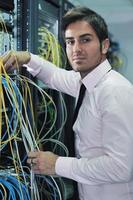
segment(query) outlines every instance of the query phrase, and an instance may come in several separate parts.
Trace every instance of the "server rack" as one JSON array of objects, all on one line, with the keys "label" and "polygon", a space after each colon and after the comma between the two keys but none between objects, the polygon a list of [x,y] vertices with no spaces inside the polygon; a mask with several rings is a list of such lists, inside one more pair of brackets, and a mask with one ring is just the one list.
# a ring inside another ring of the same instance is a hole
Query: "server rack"
[{"label": "server rack", "polygon": [[0,53],[2,54],[7,51],[13,48],[14,48],[14,22],[13,24],[14,12],[13,14],[14,4],[12,0],[10,5],[9,1],[0,1],[0,11],[1,9],[0,18],[0,23],[1,21],[0,30]]},{"label": "server rack", "polygon": [[[5,78],[1,70],[1,83],[0,81],[1,87],[0,93],[1,108],[0,106],[1,125],[0,130],[1,128],[0,147],[0,199],[7,198],[9,197],[10,190],[6,190],[6,186],[5,189],[5,194],[3,190],[4,186],[4,183],[8,184],[8,178],[14,177],[12,175],[14,172],[12,154],[10,146],[14,147],[14,143],[11,139],[9,135],[11,131],[11,127],[13,127],[14,121],[13,111],[9,97],[5,91],[7,87],[6,82],[4,78]],[[15,20],[16,16],[15,9],[15,5],[14,0],[7,0],[3,1],[1,0],[0,3],[0,55],[4,54],[7,51],[16,49],[17,40],[16,35],[16,24]],[[10,121],[10,125],[8,131],[7,130],[7,119]],[[14,78],[16,73],[12,73],[11,75],[10,73],[10,77]],[[6,194],[6,197],[2,195]],[[2,105],[5,104],[5,106]],[[1,102],[3,101],[4,103]]]},{"label": "server rack", "polygon": [[[4,54],[6,51],[17,48],[16,47],[16,42],[14,36],[14,13],[13,11],[15,6],[13,0],[9,1],[10,0],[6,0],[4,1],[0,1],[0,55]],[[2,149],[0,149],[1,158],[0,161],[0,170],[1,168],[2,167],[6,167],[11,164],[11,160],[6,158],[10,155],[10,152],[9,145],[5,145],[7,146]],[[5,141],[7,136],[4,137],[4,133],[6,132],[6,124],[4,112],[4,109],[2,109],[1,111],[0,109],[2,119],[1,129],[1,138],[4,138]],[[8,116],[10,119],[11,113],[10,104],[6,97],[6,95],[3,88],[4,97],[6,101],[5,103],[6,107],[6,109],[5,107]],[[1,83],[2,85],[2,82]]]},{"label": "server rack", "polygon": [[[2,4],[3,8],[5,7],[9,10],[14,8],[16,5],[16,13],[17,17],[16,18],[15,25],[13,26],[16,46],[16,47],[12,49],[23,50],[27,50],[35,54],[38,54],[38,48],[40,44],[39,36],[38,31],[41,26],[44,26],[58,38],[63,47],[65,42],[63,41],[60,28],[61,26],[62,17],[67,10],[74,6],[66,1],[54,0],[35,0],[37,1],[29,0],[15,0],[15,5],[13,1],[4,1],[10,4]],[[48,92],[53,98],[56,104],[58,110],[61,110],[60,105],[60,98],[58,92],[45,89],[45,85],[44,85],[34,78],[24,69],[19,72],[23,75],[28,77],[37,83],[40,87]],[[71,149],[71,139],[68,134],[65,137],[65,133],[68,132],[69,134],[69,128],[72,116],[70,115],[67,120],[65,127],[62,130],[62,135],[60,139],[63,143],[65,143],[69,150]],[[36,115],[36,124],[38,120],[38,118],[41,122],[41,115],[36,105],[40,102],[39,96],[35,88],[30,87],[32,99],[35,110],[34,111]],[[73,184],[70,180],[64,179],[64,182],[67,188],[67,193],[65,197],[63,197],[63,191],[62,194],[62,199],[65,200],[71,199],[73,200],[75,199],[74,194]],[[68,114],[72,112],[74,106],[74,102],[72,98],[64,94],[65,101],[67,105]],[[57,130],[61,125],[61,121],[62,115],[59,111],[55,126]],[[44,146],[44,150],[50,150],[54,147],[49,144]],[[64,155],[64,152],[60,149],[55,148],[55,152],[61,155]],[[24,150],[20,141],[20,154]],[[61,182],[57,180],[59,186],[62,190]],[[11,47],[6,47],[3,51],[11,49]],[[11,26],[9,26],[9,30],[13,30]],[[41,197],[42,199],[46,197]],[[31,123],[32,125],[32,118]]]},{"label": "server rack", "polygon": [[[33,53],[38,54],[39,40],[39,36],[38,31],[39,27],[44,26],[58,38],[62,46],[65,47],[62,37],[61,29],[62,17],[69,9],[73,7],[73,5],[67,1],[51,0],[38,0],[33,2],[32,0],[23,0],[20,7],[22,8],[21,11],[25,17],[23,18],[22,41],[23,41],[22,45],[22,49],[24,50],[28,50]],[[68,148],[70,152],[71,149],[71,136],[69,135],[70,131],[70,124],[72,116],[73,115],[69,115],[67,119],[66,125],[62,131],[62,135],[60,139]],[[65,179],[65,183],[67,186],[67,199],[74,199],[74,192],[73,185],[72,181],[66,180]],[[64,98],[67,105],[67,109],[68,113],[72,113],[74,106],[74,101],[71,96],[70,98],[68,95],[64,95]],[[60,100],[58,92],[49,90],[47,90],[48,94],[50,94],[54,100],[56,104],[58,111],[61,110],[60,104]],[[58,129],[61,125],[62,114],[59,111],[58,114],[56,122],[56,129]],[[34,80],[38,85],[46,90],[45,85],[40,82],[41,81],[35,80]],[[37,121],[41,121],[41,114],[37,114],[41,112],[38,110],[36,111]],[[36,106],[36,102],[41,102],[38,96],[38,94],[34,100],[33,100]],[[44,150],[51,150],[52,146],[48,144],[47,146],[46,144]],[[56,153],[63,155],[64,152],[59,149],[56,149]],[[34,97],[35,97],[35,93],[34,92]],[[66,137],[66,133],[67,131],[67,135]],[[44,131],[45,133],[45,128]]]}]

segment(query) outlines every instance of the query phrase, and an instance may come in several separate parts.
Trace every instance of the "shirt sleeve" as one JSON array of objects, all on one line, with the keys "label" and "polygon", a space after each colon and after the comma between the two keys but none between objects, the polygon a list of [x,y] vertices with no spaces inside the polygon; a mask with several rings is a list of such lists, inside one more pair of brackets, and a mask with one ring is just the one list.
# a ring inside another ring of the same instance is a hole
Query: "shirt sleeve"
[{"label": "shirt sleeve", "polygon": [[31,58],[30,62],[26,65],[28,71],[34,76],[35,76],[44,83],[50,88],[63,92],[72,96],[76,97],[78,88],[79,87],[80,75],[78,72],[75,72],[72,70],[69,71],[64,69],[59,68],[50,62],[43,59],[36,55],[32,54],[31,53]]},{"label": "shirt sleeve", "polygon": [[93,185],[107,184],[128,182],[132,178],[133,166],[133,155],[132,157],[133,148],[133,100],[132,102],[133,96],[133,91],[132,87],[129,88],[121,87],[110,90],[105,91],[104,95],[100,99],[101,102],[99,104],[101,115],[101,121],[102,127],[101,134],[103,146],[103,155],[91,159],[87,158],[81,158],[79,159],[75,158],[71,158],[59,157],[56,163],[56,173],[61,176],[63,176],[84,184]]}]

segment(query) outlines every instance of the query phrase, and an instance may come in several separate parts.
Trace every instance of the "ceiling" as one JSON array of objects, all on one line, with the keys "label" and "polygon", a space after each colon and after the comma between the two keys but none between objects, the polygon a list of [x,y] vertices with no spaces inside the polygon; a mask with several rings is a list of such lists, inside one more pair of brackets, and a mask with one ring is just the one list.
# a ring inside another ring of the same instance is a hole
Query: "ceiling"
[{"label": "ceiling", "polygon": [[100,14],[105,18],[108,23],[110,23],[115,22],[113,23],[121,22],[125,22],[131,20],[133,20],[133,0],[69,0],[72,4],[77,5],[79,5],[86,6],[94,10]]}]

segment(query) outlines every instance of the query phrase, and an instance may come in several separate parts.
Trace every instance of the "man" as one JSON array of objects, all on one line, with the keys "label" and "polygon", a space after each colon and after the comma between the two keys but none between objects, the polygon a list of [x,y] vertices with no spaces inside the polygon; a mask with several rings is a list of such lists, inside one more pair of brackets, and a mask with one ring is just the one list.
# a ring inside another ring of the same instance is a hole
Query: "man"
[{"label": "man", "polygon": [[73,129],[75,133],[75,143],[76,157],[63,157],[56,155],[51,152],[30,152],[29,155],[28,163],[33,162],[33,170],[37,173],[52,175],[56,174],[65,177],[72,179],[78,182],[80,200],[133,200],[133,158],[132,154],[133,150],[133,87],[123,76],[111,69],[111,67],[106,57],[109,46],[108,30],[105,22],[102,17],[88,8],[78,7],[69,11],[63,18],[63,28],[66,45],[66,50],[69,61],[73,69],[72,71],[67,71],[63,69],[57,68],[52,64],[34,55],[27,52],[10,52],[3,56],[3,61],[7,70],[13,66],[15,66],[15,60],[13,55],[15,54],[19,65],[27,64],[29,72],[36,76],[51,88],[58,90],[78,98],[80,88],[81,84],[85,86],[86,90],[77,118],[73,126]]}]

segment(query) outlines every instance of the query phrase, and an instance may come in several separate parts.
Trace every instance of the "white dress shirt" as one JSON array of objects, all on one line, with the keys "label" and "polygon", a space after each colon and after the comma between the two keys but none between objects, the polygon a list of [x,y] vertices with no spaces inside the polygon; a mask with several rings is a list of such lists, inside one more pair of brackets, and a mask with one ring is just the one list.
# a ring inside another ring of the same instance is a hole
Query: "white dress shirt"
[{"label": "white dress shirt", "polygon": [[28,69],[33,76],[36,76],[51,88],[64,92],[77,98],[81,82],[86,86],[86,93],[76,121],[73,127],[75,134],[75,138],[76,158],[68,157],[59,157],[56,162],[56,173],[60,176],[72,179],[78,182],[80,200],[133,200],[133,87],[131,83],[121,75],[115,71],[111,69],[110,63],[106,60],[91,72],[82,80],[78,72],[68,71],[56,67],[52,64],[32,54],[31,55],[31,60],[28,64]]}]

